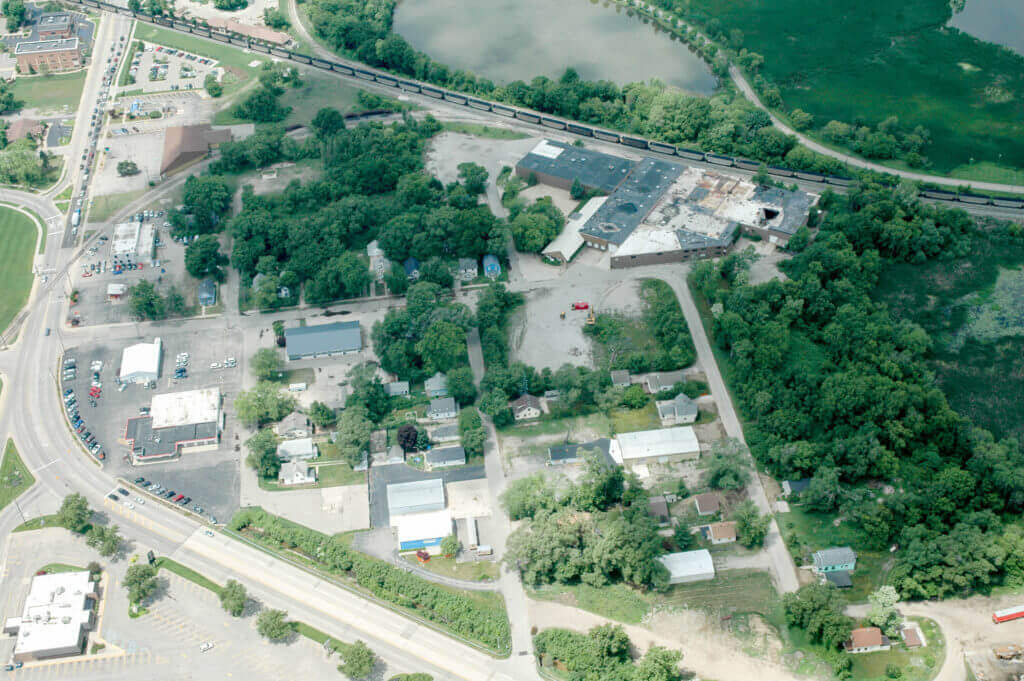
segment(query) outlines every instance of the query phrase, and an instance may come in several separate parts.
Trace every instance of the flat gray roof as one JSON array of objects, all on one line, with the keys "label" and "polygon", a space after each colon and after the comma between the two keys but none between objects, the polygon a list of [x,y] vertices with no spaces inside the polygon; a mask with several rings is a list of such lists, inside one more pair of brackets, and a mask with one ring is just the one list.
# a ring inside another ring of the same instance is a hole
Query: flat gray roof
[{"label": "flat gray roof", "polygon": [[441,510],[445,508],[444,481],[440,478],[400,483],[387,485],[387,493],[388,509],[393,521],[396,516],[405,514]]},{"label": "flat gray roof", "polygon": [[362,349],[362,342],[359,322],[351,321],[347,322],[336,322],[328,324],[302,327],[289,328],[285,330],[286,348],[289,359],[293,359],[319,355],[358,351]]},{"label": "flat gray roof", "polygon": [[644,220],[664,193],[684,171],[684,166],[659,159],[644,158],[583,226],[579,233],[590,235],[620,246]]},{"label": "flat gray roof", "polygon": [[636,164],[631,160],[550,140],[544,140],[518,162],[517,166],[527,172],[537,172],[564,179],[570,182],[577,179],[584,185],[607,193],[613,191],[627,176]]},{"label": "flat gray roof", "polygon": [[48,52],[77,50],[79,45],[79,41],[77,37],[71,38],[18,43],[15,50],[15,54],[24,54]]}]

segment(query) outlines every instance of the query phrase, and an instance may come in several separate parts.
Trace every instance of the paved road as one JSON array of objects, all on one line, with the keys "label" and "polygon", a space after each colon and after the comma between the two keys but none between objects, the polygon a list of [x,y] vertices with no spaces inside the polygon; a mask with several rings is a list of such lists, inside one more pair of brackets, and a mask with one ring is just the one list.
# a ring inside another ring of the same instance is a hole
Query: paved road
[{"label": "paved road", "polygon": [[868,161],[833,149],[819,143],[787,125],[770,111],[762,102],[741,71],[736,66],[730,66],[730,75],[740,91],[751,103],[768,113],[774,126],[786,134],[795,136],[802,145],[817,153],[834,158],[848,165],[877,172],[895,175],[912,180],[954,187],[969,186],[976,190],[1024,194],[1024,185],[1015,185],[978,181],[972,181],[897,169]]}]

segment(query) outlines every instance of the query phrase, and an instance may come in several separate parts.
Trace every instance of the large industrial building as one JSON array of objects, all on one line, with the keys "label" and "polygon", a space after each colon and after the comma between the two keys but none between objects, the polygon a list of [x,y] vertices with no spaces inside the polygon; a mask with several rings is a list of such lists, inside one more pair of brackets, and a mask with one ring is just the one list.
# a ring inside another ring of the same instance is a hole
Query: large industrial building
[{"label": "large industrial building", "polygon": [[146,463],[174,458],[184,452],[206,451],[217,448],[223,424],[220,392],[217,387],[158,395],[153,398],[149,415],[132,418],[127,421],[124,439],[131,450],[135,463]]},{"label": "large industrial building", "polygon": [[195,125],[174,126],[166,128],[160,171],[161,175],[168,175],[180,170],[204,158],[209,154],[211,148],[232,140],[230,129],[213,129],[210,124],[197,124]]},{"label": "large industrial building", "polygon": [[327,324],[289,328],[285,330],[286,352],[288,360],[328,357],[357,353],[362,350],[362,340],[359,322],[352,321],[348,322],[336,322]]},{"label": "large industrial building", "polygon": [[8,618],[4,624],[4,633],[15,637],[13,662],[24,662],[82,653],[87,634],[94,624],[93,605],[97,598],[96,588],[88,570],[36,575],[33,579],[21,616]]},{"label": "large industrial building", "polygon": [[625,466],[633,466],[651,464],[662,464],[697,459],[700,455],[700,446],[694,429],[690,426],[679,426],[669,428],[623,433],[616,436],[618,447],[612,449],[611,456],[619,463]]},{"label": "large industrial building", "polygon": [[517,164],[515,174],[566,190],[577,180],[587,189],[608,194],[601,203],[588,202],[580,216],[572,216],[562,234],[543,252],[550,257],[568,262],[580,244],[610,253],[610,265],[612,269],[722,256],[744,230],[782,246],[806,221],[809,210],[818,197],[804,192],[762,186],[718,171],[706,170],[658,158],[644,158],[638,162],[547,140],[541,142]]},{"label": "large industrial building", "polygon": [[122,351],[121,365],[117,380],[121,383],[147,383],[158,379],[160,370],[162,345],[160,338],[155,338],[152,343],[139,343],[128,346]]}]

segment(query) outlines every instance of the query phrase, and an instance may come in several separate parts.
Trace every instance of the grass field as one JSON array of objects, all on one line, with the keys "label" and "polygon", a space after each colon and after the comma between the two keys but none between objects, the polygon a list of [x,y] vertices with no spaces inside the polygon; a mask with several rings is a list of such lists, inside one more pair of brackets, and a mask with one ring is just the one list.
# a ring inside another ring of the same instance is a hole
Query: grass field
[{"label": "grass field", "polygon": [[660,601],[666,604],[694,609],[704,609],[720,615],[751,612],[766,615],[771,611],[774,603],[777,599],[769,573],[756,570],[728,570],[718,572],[714,580],[672,586]]},{"label": "grass field", "polygon": [[104,221],[109,219],[115,214],[122,209],[145,194],[147,190],[136,190],[132,191],[105,195],[96,197],[93,201],[87,217],[88,221]]},{"label": "grass field", "polygon": [[582,584],[578,585],[549,585],[535,589],[528,589],[529,596],[535,599],[554,601],[579,608],[607,618],[630,624],[638,624],[649,611],[652,605],[637,591],[622,584],[612,585],[598,588]]},{"label": "grass field", "polygon": [[[814,126],[821,126],[834,119],[853,124],[861,122],[874,126],[889,116],[896,115],[903,129],[911,130],[919,124],[929,131],[932,142],[923,150],[938,172],[947,172],[973,162],[985,162],[1024,169],[1024,57],[944,26],[951,18],[950,0],[907,0],[898,4],[884,0],[866,0],[856,3],[780,0],[753,3],[748,0],[691,0],[686,16],[706,27],[714,19],[727,33],[736,30],[742,46],[764,56],[763,75],[780,88],[786,112],[798,108],[815,115]],[[672,0],[659,0],[662,7],[682,5]]]},{"label": "grass field", "polygon": [[612,410],[610,416],[612,427],[615,433],[621,433],[662,428],[655,401],[651,400],[643,408],[636,410],[624,408]]},{"label": "grass field", "polygon": [[405,561],[414,565],[418,565],[424,569],[442,576],[469,581],[492,581],[498,577],[498,564],[492,561],[472,561],[458,564],[454,559],[441,556],[434,556],[425,563],[420,563],[413,553],[409,553],[402,556]]},{"label": "grass field", "polygon": [[0,330],[5,330],[26,302],[33,283],[32,266],[38,234],[38,227],[27,216],[10,208],[0,206],[0,236],[3,244],[0,248],[0,284],[3,294],[0,298]]},{"label": "grass field", "polygon": [[4,450],[2,463],[0,463],[0,510],[12,502],[21,494],[34,484],[35,479],[31,473],[22,461],[12,439],[8,439]]},{"label": "grass field", "polygon": [[158,569],[165,569],[196,584],[201,587],[205,588],[216,594],[220,594],[221,590],[221,586],[195,571],[171,559],[165,557],[161,557],[156,560],[155,565]]},{"label": "grass field", "polygon": [[66,74],[57,74],[45,76],[20,77],[15,80],[12,89],[13,95],[18,99],[24,101],[26,108],[36,107],[43,109],[48,109],[66,107],[72,110],[78,106],[86,76],[86,70]]},{"label": "grass field", "polygon": [[349,464],[343,462],[317,466],[317,487],[329,487],[362,484],[366,483],[366,472],[361,472],[353,471]]},{"label": "grass field", "polygon": [[61,563],[50,563],[39,569],[39,572],[44,572],[47,574],[56,574],[60,573],[85,571],[86,567],[77,566]]},{"label": "grass field", "polygon": [[466,134],[481,137],[494,139],[509,140],[524,139],[528,137],[528,134],[517,131],[479,124],[465,122],[446,121],[441,124],[446,131]]},{"label": "grass field", "polygon": [[16,527],[12,532],[20,532],[31,531],[44,528],[57,526],[56,518],[56,514],[52,514],[35,518],[34,518]]}]

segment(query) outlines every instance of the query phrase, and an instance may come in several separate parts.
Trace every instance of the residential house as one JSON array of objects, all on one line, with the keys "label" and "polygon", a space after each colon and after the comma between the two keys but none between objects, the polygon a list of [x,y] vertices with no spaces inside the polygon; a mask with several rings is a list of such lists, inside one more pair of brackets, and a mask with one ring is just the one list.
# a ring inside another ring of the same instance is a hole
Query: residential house
[{"label": "residential house", "polygon": [[495,279],[501,275],[501,267],[498,259],[494,255],[488,254],[483,257],[484,275],[491,279]]},{"label": "residential house", "polygon": [[846,589],[852,587],[852,578],[850,572],[842,570],[823,573],[822,575],[824,583],[830,584],[839,589]]},{"label": "residential house", "polygon": [[281,466],[278,476],[278,483],[289,486],[307,484],[311,484],[316,482],[316,473],[315,469],[302,461],[293,460],[284,462]]},{"label": "residential house", "polygon": [[465,282],[469,282],[477,278],[478,274],[478,264],[476,258],[460,258],[458,261],[458,275],[459,279]]},{"label": "residential house", "polygon": [[458,415],[458,407],[453,397],[444,397],[431,400],[426,413],[427,417],[431,420],[438,421],[453,419]]},{"label": "residential house", "polygon": [[876,627],[866,627],[855,629],[852,631],[849,639],[844,643],[844,647],[848,653],[867,653],[881,651],[887,651],[891,649],[891,642],[882,632],[880,628]]},{"label": "residential house", "polygon": [[383,385],[386,394],[390,397],[409,397],[410,391],[409,381],[394,381]]},{"label": "residential house", "polygon": [[736,521],[726,521],[710,524],[702,527],[701,532],[704,537],[714,545],[733,543],[737,540]]},{"label": "residential house", "polygon": [[586,452],[597,451],[608,466],[617,465],[611,453],[612,449],[617,446],[616,442],[608,438],[604,438],[581,444],[567,444],[549,446],[549,460],[548,465],[570,465],[584,462]]},{"label": "residential house", "polygon": [[416,258],[411,257],[402,262],[407,278],[411,281],[417,281],[420,275],[420,263]]},{"label": "residential house", "polygon": [[525,420],[539,418],[542,412],[539,398],[533,395],[527,393],[512,401],[510,401],[509,406],[513,413],[515,420]]},{"label": "residential house", "polygon": [[669,390],[676,384],[684,380],[684,371],[680,370],[667,372],[653,372],[647,375],[645,381],[646,391],[652,394],[656,394],[664,390]]},{"label": "residential house", "polygon": [[439,371],[425,381],[424,385],[425,391],[429,397],[433,398],[448,397],[447,380],[447,376]]},{"label": "residential house", "polygon": [[[915,623],[910,623],[903,626],[901,630],[901,635],[905,648],[912,649],[923,647],[927,644],[920,627]],[[1019,647],[1015,646],[1016,649],[1014,657],[1019,657],[1023,651]]]},{"label": "residential house", "polygon": [[819,574],[836,571],[841,571],[854,572],[856,565],[856,553],[848,546],[846,547],[834,547],[821,550],[816,552],[812,555],[814,572]]},{"label": "residential house", "polygon": [[648,503],[648,513],[659,525],[664,526],[670,524],[671,517],[667,501],[664,496],[650,497]]},{"label": "residential house", "polygon": [[435,448],[427,451],[424,455],[424,460],[427,470],[432,470],[456,466],[465,465],[467,459],[465,451],[462,446],[452,446],[448,447]]},{"label": "residential house", "polygon": [[460,430],[458,424],[446,424],[435,427],[427,432],[431,441],[440,443],[451,442],[460,440]]},{"label": "residential house", "polygon": [[704,549],[662,555],[656,559],[665,566],[669,573],[669,584],[679,584],[713,579],[715,575],[713,561],[709,551]]},{"label": "residential house", "polygon": [[543,398],[549,402],[558,402],[561,398],[561,394],[559,390],[548,390],[543,393]]},{"label": "residential house", "polygon": [[798,480],[786,480],[781,483],[782,491],[782,496],[787,498],[794,495],[798,495],[805,490],[810,485],[810,478],[805,478]]},{"label": "residential house", "polygon": [[305,415],[297,411],[293,411],[272,427],[273,431],[280,437],[287,439],[293,439],[308,438],[311,434],[311,430]]},{"label": "residential house", "polygon": [[318,450],[311,438],[300,438],[302,439],[286,440],[280,443],[277,448],[277,455],[282,461],[301,460],[308,460],[318,457]]},{"label": "residential house", "polygon": [[203,306],[212,306],[216,304],[217,296],[217,285],[211,277],[206,277],[199,283],[198,287],[197,296],[199,304]]},{"label": "residential house", "polygon": [[699,516],[708,516],[719,512],[721,505],[720,496],[714,493],[705,493],[695,496],[695,507]]},{"label": "residential house", "polygon": [[659,417],[663,426],[691,424],[696,421],[699,411],[697,403],[682,392],[671,400],[656,402]]},{"label": "residential house", "polygon": [[384,251],[380,248],[377,240],[373,240],[367,246],[367,253],[369,261],[369,269],[377,281],[383,281],[385,275],[390,268],[391,264],[387,258]]},{"label": "residential house", "polygon": [[631,383],[631,377],[629,371],[625,370],[614,370],[610,372],[613,386],[618,387],[628,387]]}]

